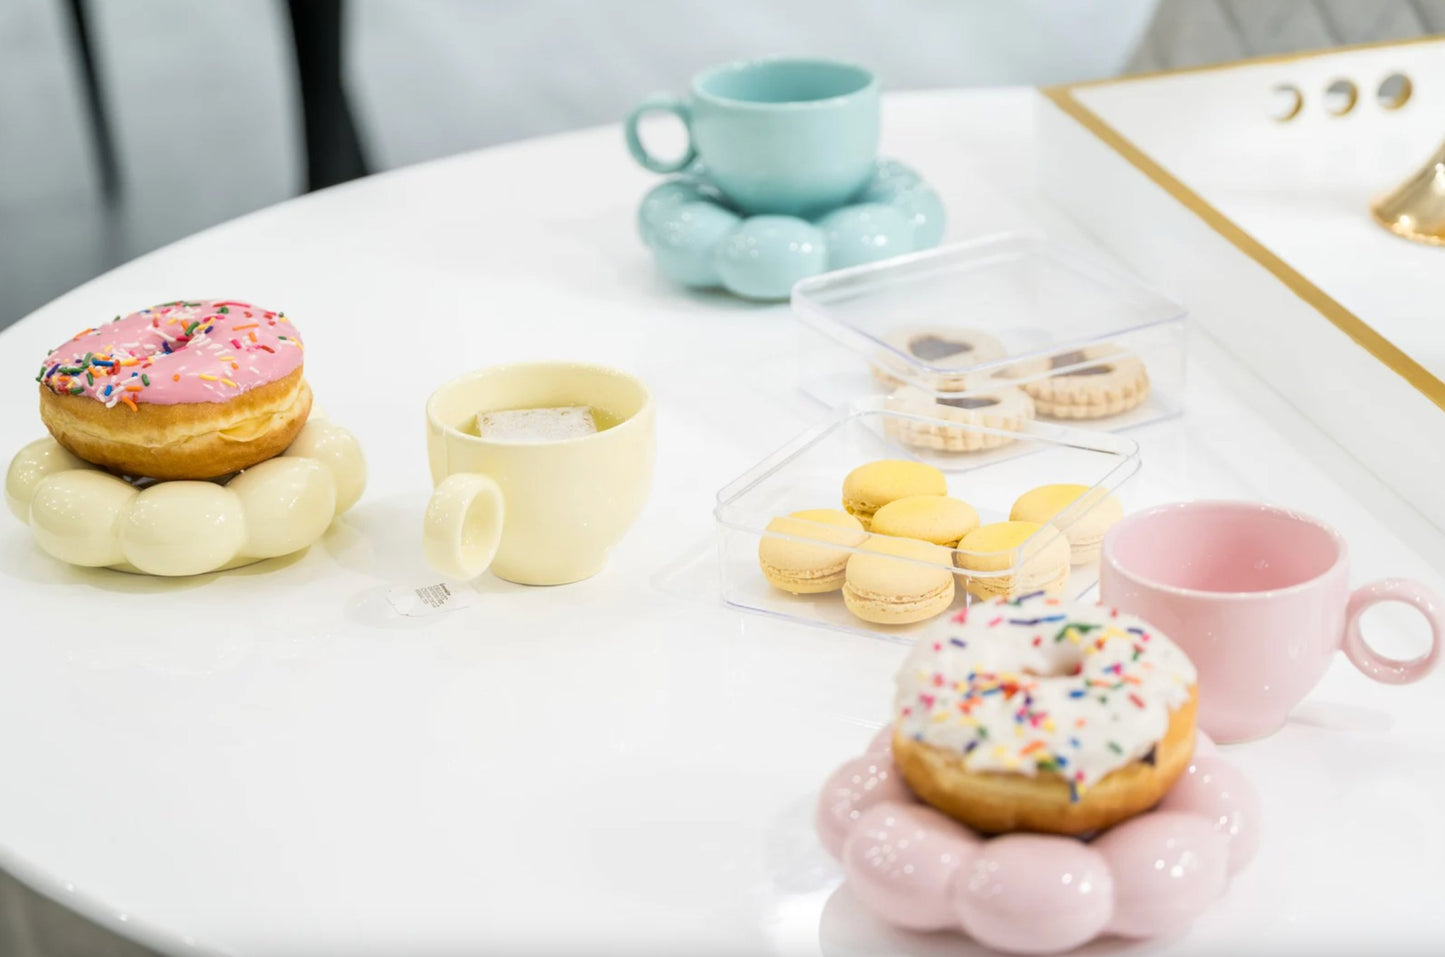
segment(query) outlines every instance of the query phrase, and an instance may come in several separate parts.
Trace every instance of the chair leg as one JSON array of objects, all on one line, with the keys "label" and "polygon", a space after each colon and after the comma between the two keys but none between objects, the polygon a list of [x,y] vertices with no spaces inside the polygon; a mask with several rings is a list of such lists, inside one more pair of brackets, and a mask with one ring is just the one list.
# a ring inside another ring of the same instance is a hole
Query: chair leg
[{"label": "chair leg", "polygon": [[342,36],[343,0],[288,0],[299,80],[306,148],[308,190],[315,190],[367,175],[368,168],[345,93],[342,71]]},{"label": "chair leg", "polygon": [[99,171],[102,196],[108,202],[113,202],[118,198],[121,184],[118,159],[106,102],[92,47],[86,0],[67,0],[72,40],[80,56],[82,68],[86,110],[89,118]]}]

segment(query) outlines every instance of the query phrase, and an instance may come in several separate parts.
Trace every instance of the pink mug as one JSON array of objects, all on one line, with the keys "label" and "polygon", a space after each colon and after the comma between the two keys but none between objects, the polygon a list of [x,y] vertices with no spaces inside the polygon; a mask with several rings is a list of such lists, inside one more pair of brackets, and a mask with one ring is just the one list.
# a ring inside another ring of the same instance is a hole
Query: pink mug
[{"label": "pink mug", "polygon": [[[1236,742],[1265,736],[1281,728],[1290,712],[1320,680],[1338,649],[1364,674],[1382,683],[1401,684],[1420,680],[1430,672],[1439,657],[1445,622],[1439,601],[1424,585],[1400,579],[1387,579],[1349,590],[1347,546],[1336,530],[1306,515],[1257,503],[1206,501],[1164,505],[1128,516],[1111,528],[1102,545],[1100,590],[1103,603],[1141,617],[1174,640],[1193,659],[1199,678],[1199,727],[1220,742]],[[1359,620],[1366,609],[1385,600],[1409,603],[1426,618],[1432,635],[1427,653],[1406,662],[1379,655],[1364,644]]]}]

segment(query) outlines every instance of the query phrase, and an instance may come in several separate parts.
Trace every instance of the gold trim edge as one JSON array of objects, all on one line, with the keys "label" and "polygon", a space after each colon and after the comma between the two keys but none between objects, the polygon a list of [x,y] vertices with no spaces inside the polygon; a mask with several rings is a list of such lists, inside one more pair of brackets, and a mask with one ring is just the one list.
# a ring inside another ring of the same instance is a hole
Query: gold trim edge
[{"label": "gold trim edge", "polygon": [[[1445,384],[1369,324],[1336,301],[1187,186],[1126,137],[1072,95],[1075,88],[1105,85],[1097,82],[1042,87],[1039,92],[1248,257],[1254,260],[1308,305],[1437,406],[1445,411]],[[1201,72],[1208,69],[1225,69],[1266,61],[1276,62],[1389,44],[1363,44],[1356,47],[1273,58],[1263,58],[1179,72]],[[1143,76],[1104,81],[1122,83],[1148,78]],[[1422,39],[1445,40],[1439,35]]]},{"label": "gold trim edge", "polygon": [[1433,33],[1419,36],[1389,40],[1368,41],[1331,47],[1284,53],[1258,55],[1217,63],[1141,72],[1117,77],[1107,77],[1057,85],[1048,89],[1084,89],[1131,82],[1222,71],[1258,66],[1286,64],[1338,54],[1346,54],[1387,48],[1416,46],[1445,41],[1445,33]]}]

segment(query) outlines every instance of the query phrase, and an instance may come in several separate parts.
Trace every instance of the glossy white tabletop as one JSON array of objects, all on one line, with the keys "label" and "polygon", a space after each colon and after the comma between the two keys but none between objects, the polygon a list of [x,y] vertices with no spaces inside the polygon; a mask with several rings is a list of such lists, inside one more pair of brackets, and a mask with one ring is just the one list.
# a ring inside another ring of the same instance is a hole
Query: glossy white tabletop
[{"label": "glossy white tabletop", "polygon": [[[810,832],[812,797],[827,771],[859,750],[886,715],[901,647],[741,614],[720,605],[712,570],[713,492],[820,414],[794,390],[794,328],[786,309],[680,292],[659,280],[633,231],[634,205],[653,180],[630,164],[616,129],[599,129],[457,157],[302,198],[186,240],[85,285],[0,335],[1,450],[41,435],[32,383],[37,356],[95,319],[178,296],[234,295],[286,309],[307,335],[307,375],[327,413],[357,433],[370,456],[371,484],[363,501],[302,559],[182,582],[68,569],[37,551],[19,522],[0,521],[0,865],[75,908],[166,951],[252,954],[612,953],[955,954],[966,943],[890,932],[857,912]],[[1262,854],[1186,938],[1146,945],[1097,944],[1090,952],[1289,953],[1366,941],[1381,950],[1444,937],[1445,673],[1405,689],[1372,684],[1340,660],[1281,734],[1229,752],[1260,787],[1267,825]],[[472,607],[420,620],[397,617],[381,597],[390,586],[428,582],[419,539],[428,486],[421,405],[435,383],[469,367],[534,357],[586,358],[635,370],[654,387],[660,411],[660,457],[652,502],[603,575],[574,586],[537,590],[486,579]],[[1187,416],[1137,432],[1145,453],[1134,501],[1229,495],[1288,503],[1335,521],[1353,544],[1356,576],[1418,575],[1439,589],[1445,541],[1209,340],[1195,337]],[[1031,91],[1001,90],[892,97],[885,104],[885,150],[919,167],[943,192],[956,238],[1019,227],[1079,238],[1037,201],[1031,179]],[[1376,647],[1401,653],[1421,646],[1421,623],[1385,610],[1368,616]]]}]

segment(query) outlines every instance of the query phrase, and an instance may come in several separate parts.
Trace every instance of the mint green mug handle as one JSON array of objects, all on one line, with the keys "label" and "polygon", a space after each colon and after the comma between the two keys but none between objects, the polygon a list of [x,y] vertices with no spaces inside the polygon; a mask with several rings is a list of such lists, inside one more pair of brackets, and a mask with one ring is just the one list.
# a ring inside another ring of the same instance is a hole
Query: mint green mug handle
[{"label": "mint green mug handle", "polygon": [[[662,174],[678,172],[686,168],[696,159],[697,153],[692,140],[690,108],[682,99],[670,93],[661,92],[650,95],[630,112],[625,122],[626,145],[634,159],[647,170]],[[638,123],[645,114],[657,111],[670,112],[679,118],[687,132],[688,141],[686,150],[680,158],[671,162],[658,159],[645,149],[638,133]]]}]

